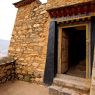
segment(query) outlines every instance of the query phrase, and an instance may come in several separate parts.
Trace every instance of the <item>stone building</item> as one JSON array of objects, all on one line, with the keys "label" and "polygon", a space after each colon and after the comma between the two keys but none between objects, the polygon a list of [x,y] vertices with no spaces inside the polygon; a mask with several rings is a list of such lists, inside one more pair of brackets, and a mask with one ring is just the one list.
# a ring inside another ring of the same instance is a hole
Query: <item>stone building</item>
[{"label": "stone building", "polygon": [[17,16],[16,19],[13,31],[10,45],[9,50],[9,56],[11,56],[15,58],[16,59],[16,63],[15,76],[16,79],[28,81],[32,82],[43,83],[50,85],[49,90],[50,95],[95,95],[95,67],[94,58],[95,32],[95,0],[48,0],[47,4],[43,4],[38,0],[23,0],[16,3],[14,3],[15,7],[18,8]]}]

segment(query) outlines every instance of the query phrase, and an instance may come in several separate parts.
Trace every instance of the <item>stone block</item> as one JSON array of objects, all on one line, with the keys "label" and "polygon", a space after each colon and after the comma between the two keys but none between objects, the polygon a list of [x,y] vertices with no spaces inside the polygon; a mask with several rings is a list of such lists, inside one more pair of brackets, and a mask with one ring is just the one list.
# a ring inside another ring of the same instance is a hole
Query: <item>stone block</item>
[{"label": "stone block", "polygon": [[22,75],[18,75],[19,79],[22,80],[23,80],[24,76]]},{"label": "stone block", "polygon": [[31,76],[29,75],[25,75],[24,78],[25,81],[30,82],[31,80]]}]

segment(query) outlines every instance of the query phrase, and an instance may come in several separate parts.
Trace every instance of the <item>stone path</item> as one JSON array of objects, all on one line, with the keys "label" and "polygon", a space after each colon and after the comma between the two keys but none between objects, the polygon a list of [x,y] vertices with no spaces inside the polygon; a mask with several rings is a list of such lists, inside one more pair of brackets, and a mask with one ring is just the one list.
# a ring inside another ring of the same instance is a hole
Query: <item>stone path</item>
[{"label": "stone path", "polygon": [[47,87],[40,85],[30,83],[21,81],[12,81],[14,82],[11,81],[9,82],[8,82],[4,84],[0,85],[0,95],[49,95],[48,92],[48,87]]}]

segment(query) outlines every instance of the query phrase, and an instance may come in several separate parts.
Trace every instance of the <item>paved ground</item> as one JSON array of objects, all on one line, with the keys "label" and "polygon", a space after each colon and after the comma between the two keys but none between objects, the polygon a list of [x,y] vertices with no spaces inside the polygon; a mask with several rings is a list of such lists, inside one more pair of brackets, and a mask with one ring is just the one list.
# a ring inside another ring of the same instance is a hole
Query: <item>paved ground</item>
[{"label": "paved ground", "polygon": [[2,85],[0,85],[0,95],[49,95],[48,92],[48,88],[44,86],[30,83],[21,81],[15,81],[13,82],[8,82]]}]

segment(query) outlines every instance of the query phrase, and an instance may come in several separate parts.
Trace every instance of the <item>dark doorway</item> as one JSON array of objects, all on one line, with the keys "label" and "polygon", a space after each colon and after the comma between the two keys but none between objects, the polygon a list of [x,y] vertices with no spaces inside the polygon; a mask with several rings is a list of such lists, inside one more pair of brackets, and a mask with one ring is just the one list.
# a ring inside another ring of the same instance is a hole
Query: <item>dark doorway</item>
[{"label": "dark doorway", "polygon": [[63,66],[62,64],[63,67],[65,63],[65,72],[63,69],[63,73],[74,76],[85,78],[86,76],[86,27],[84,26],[76,26],[78,27],[63,28],[62,39],[63,43],[62,41],[62,62]]}]

